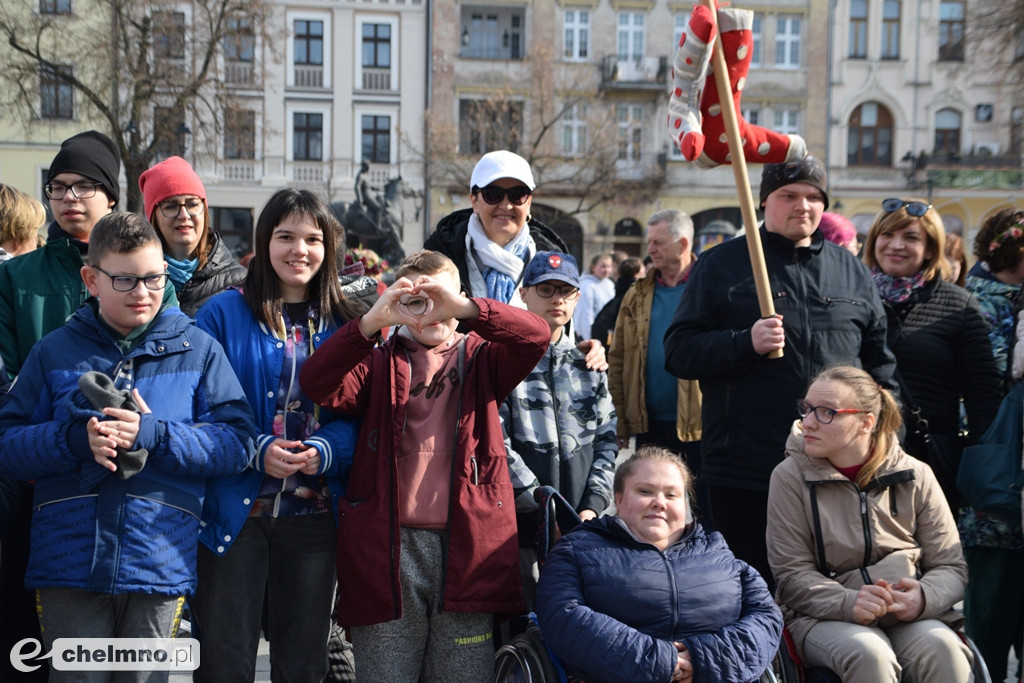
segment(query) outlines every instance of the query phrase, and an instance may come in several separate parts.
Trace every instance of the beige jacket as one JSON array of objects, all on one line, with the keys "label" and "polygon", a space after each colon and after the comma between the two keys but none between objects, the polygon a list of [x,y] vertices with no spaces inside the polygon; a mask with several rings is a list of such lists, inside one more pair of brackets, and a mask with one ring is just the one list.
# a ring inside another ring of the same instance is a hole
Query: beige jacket
[{"label": "beige jacket", "polygon": [[[642,280],[638,280],[625,294],[616,322],[612,345],[609,356],[609,388],[618,418],[617,435],[621,438],[648,431],[648,415],[645,390],[647,355],[650,326],[650,318],[654,292],[656,272],[653,268]],[[677,396],[677,436],[682,442],[697,441],[701,439],[701,394],[696,380],[679,380]]]},{"label": "beige jacket", "polygon": [[[803,437],[796,422],[787,442],[785,459],[773,471],[769,488],[767,542],[768,559],[777,583],[776,597],[799,652],[810,628],[820,620],[853,621],[853,608],[859,588],[865,583],[862,567],[872,582],[881,578],[893,583],[906,576],[920,580],[926,605],[919,619],[937,618],[955,627],[963,620],[951,607],[962,599],[968,574],[954,520],[931,468],[908,455],[896,443],[871,484],[863,491],[824,460],[805,455]],[[816,494],[826,567],[834,579],[819,572],[811,491]],[[867,524],[862,522],[862,501]]]}]

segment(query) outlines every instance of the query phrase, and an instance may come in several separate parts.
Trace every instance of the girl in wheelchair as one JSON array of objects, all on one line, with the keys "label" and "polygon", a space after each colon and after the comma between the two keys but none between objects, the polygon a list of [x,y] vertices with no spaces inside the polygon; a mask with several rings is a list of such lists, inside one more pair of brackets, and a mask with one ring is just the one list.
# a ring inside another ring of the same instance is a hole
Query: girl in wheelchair
[{"label": "girl in wheelchair", "polygon": [[901,681],[965,683],[972,680],[972,654],[951,627],[964,620],[951,607],[962,598],[968,575],[955,523],[935,476],[927,465],[907,455],[898,445],[897,432],[902,422],[896,400],[862,369],[837,366],[820,373],[796,407],[801,417],[787,441],[786,457],[771,476],[768,505],[767,550],[786,624],[804,665],[828,667],[846,682],[880,683]]},{"label": "girl in wheelchair", "polygon": [[586,522],[563,537],[552,549],[542,570],[536,596],[536,613],[545,644],[561,659],[570,674],[584,677],[588,681],[643,681],[756,682],[774,656],[781,638],[782,618],[761,576],[750,566],[734,557],[719,533],[706,533],[688,509],[693,479],[681,458],[662,448],[644,447],[617,468],[612,489],[618,514]]}]

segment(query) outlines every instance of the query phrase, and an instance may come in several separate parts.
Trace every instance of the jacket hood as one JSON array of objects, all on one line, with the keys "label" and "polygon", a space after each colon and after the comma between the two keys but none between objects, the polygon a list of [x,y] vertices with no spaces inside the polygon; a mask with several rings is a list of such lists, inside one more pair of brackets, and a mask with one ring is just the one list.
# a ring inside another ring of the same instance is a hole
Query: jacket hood
[{"label": "jacket hood", "polygon": [[[194,321],[174,306],[165,306],[157,315],[156,319],[146,334],[146,343],[164,341],[182,334]],[[90,303],[90,299],[76,310],[68,320],[66,324],[69,330],[81,335],[92,337],[98,333],[107,336],[114,342],[113,337],[100,321],[97,314]]]},{"label": "jacket hood", "polygon": [[[595,533],[638,548],[653,548],[651,544],[640,540],[630,531],[622,519],[614,515],[606,515],[601,517],[585,522],[571,531],[570,534],[581,533]],[[726,546],[724,539],[719,533],[709,533],[696,521],[691,521],[680,538],[664,551],[669,552],[683,545],[693,545],[698,552],[709,550],[716,550]]]},{"label": "jacket hood", "polygon": [[826,241],[821,231],[817,229],[811,234],[811,245],[799,247],[786,237],[780,234],[769,231],[762,225],[760,230],[762,237],[762,242],[769,248],[793,262],[806,260],[819,253],[823,250]]},{"label": "jacket hood", "polygon": [[[440,219],[437,224],[435,231],[440,239],[449,244],[456,243],[464,243],[468,227],[469,218],[473,212],[472,207],[455,211]],[[531,217],[527,224],[539,250],[560,251],[567,254],[567,247],[564,241],[554,230],[535,218]]]},{"label": "jacket hood", "polygon": [[[806,481],[821,481],[834,480],[849,481],[827,459],[810,457],[806,452],[804,437],[800,426],[802,421],[796,420],[793,424],[786,443],[785,456],[796,461]],[[876,479],[895,472],[910,469],[909,455],[905,453],[899,445],[898,440],[894,439],[890,449],[882,465],[875,474]]]}]

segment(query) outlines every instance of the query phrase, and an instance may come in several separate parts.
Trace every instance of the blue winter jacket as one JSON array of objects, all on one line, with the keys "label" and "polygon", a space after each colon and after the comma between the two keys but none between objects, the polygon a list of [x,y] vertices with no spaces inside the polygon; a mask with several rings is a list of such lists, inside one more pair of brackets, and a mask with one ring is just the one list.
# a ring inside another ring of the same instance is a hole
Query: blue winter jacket
[{"label": "blue winter jacket", "polygon": [[692,660],[695,683],[749,682],[757,680],[776,653],[784,623],[763,579],[752,567],[734,557],[720,533],[707,534],[695,521],[682,538],[663,552],[635,538],[619,518],[606,516],[586,523],[564,536],[553,548],[542,570],[536,596],[536,611],[544,642],[560,657],[570,670],[590,681],[670,681],[678,657],[674,642],[684,643]]},{"label": "blue winter jacket", "polygon": [[[197,325],[222,343],[230,363],[236,372],[255,415],[259,433],[254,458],[241,474],[209,482],[203,517],[204,527],[199,539],[218,555],[225,553],[239,533],[258,494],[264,475],[264,459],[267,449],[278,437],[273,434],[273,422],[277,408],[277,393],[283,377],[289,370],[285,366],[285,342],[254,317],[241,291],[232,289],[215,295],[196,314]],[[321,428],[303,444],[319,449],[321,462],[318,474],[326,475],[335,514],[337,499],[344,494],[344,483],[351,465],[359,422],[322,409],[319,420]],[[338,327],[335,322],[321,319],[320,328],[312,336],[314,350]],[[297,392],[299,385],[298,373],[292,370],[291,380]]]},{"label": "blue winter jacket", "polygon": [[[0,475],[23,480],[36,479],[29,562],[25,580],[26,588],[72,587],[107,594],[134,592],[175,596],[194,592],[197,540],[207,478],[233,474],[244,468],[252,451],[256,432],[250,408],[219,344],[176,308],[165,308],[140,342],[126,354],[97,317],[89,302],[76,310],[66,325],[45,336],[31,349],[0,413]],[[144,469],[126,481],[95,464],[84,427],[91,411],[84,411],[77,379],[87,371],[102,371],[113,378],[118,389],[137,388],[152,412],[143,414],[135,447],[149,450]]]}]

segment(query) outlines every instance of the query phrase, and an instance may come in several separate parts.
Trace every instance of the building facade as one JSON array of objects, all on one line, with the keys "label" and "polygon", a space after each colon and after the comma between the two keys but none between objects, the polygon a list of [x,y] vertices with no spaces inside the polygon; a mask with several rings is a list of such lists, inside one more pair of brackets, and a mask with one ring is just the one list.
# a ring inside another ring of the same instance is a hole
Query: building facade
[{"label": "building facade", "polygon": [[[933,204],[942,216],[947,231],[963,235],[968,253],[975,233],[986,216],[999,209],[1024,206],[1022,199],[1021,138],[1024,110],[1018,87],[1010,84],[1005,63],[979,51],[971,23],[973,0],[836,0],[831,20],[832,54],[829,86],[829,169],[830,195],[842,214],[850,216],[862,234],[868,229],[884,197],[920,197]],[[1005,51],[1008,62],[1019,57],[1009,45]]]},{"label": "building facade", "polygon": [[[253,27],[242,17],[214,50],[213,79],[203,86],[198,97],[179,106],[172,104],[183,83],[204,66],[195,42],[210,34],[192,22],[203,15],[196,2],[153,2],[148,8],[155,27],[151,52],[154,63],[165,70],[152,95],[135,114],[124,113],[118,125],[129,155],[139,154],[144,167],[176,153],[188,158],[205,183],[215,226],[240,255],[247,251],[255,218],[268,197],[283,185],[315,189],[333,203],[355,200],[355,178],[363,161],[369,162],[369,185],[382,196],[393,192],[393,205],[405,213],[403,242],[414,248],[423,244],[425,223],[417,205],[422,202],[425,166],[415,150],[422,148],[423,114],[426,108],[425,51],[427,4],[424,0],[349,0],[294,2],[273,0],[267,4],[268,27]],[[0,180],[44,200],[42,189],[48,164],[64,138],[91,127],[110,134],[111,122],[95,114],[80,93],[64,82],[48,82],[44,75],[31,84],[40,96],[31,110],[8,108],[0,112]],[[60,22],[61,37],[96,40],[97,25],[110,27],[114,4],[97,0],[20,0],[26,26],[49,20]],[[147,148],[160,130],[169,131],[164,142]],[[116,70],[110,70],[110,92],[118,89]],[[58,60],[65,45],[51,46]]]},{"label": "building facade", "polygon": [[[539,186],[533,202],[545,216],[571,214],[555,224],[577,254],[587,260],[594,253],[615,248],[642,255],[643,226],[648,216],[661,209],[679,208],[694,217],[698,231],[727,222],[737,228],[742,224],[732,170],[726,166],[704,171],[685,161],[669,138],[666,120],[675,51],[692,9],[692,3],[672,0],[540,0],[490,4],[442,0],[434,4],[431,33],[433,62],[430,107],[432,122],[474,130],[474,102],[488,97],[505,99],[516,114],[508,123],[517,129],[512,148],[535,161]],[[827,24],[828,3],[824,0],[748,1],[741,6],[754,11],[752,66],[742,100],[743,115],[749,122],[804,137],[812,154],[824,156],[827,137],[825,88],[829,34],[811,28]],[[452,209],[468,206],[468,179],[471,162],[487,149],[477,146],[465,133],[452,143],[463,159],[464,178],[442,177],[432,164],[429,201],[432,223]],[[550,172],[551,166],[608,167],[612,174],[596,192],[593,175]],[[547,90],[546,96],[566,103],[562,116],[544,118],[539,90]],[[602,139],[615,147],[611,160],[599,153]],[[592,202],[593,195],[612,189],[605,201]],[[761,167],[749,167],[756,187]]]}]

